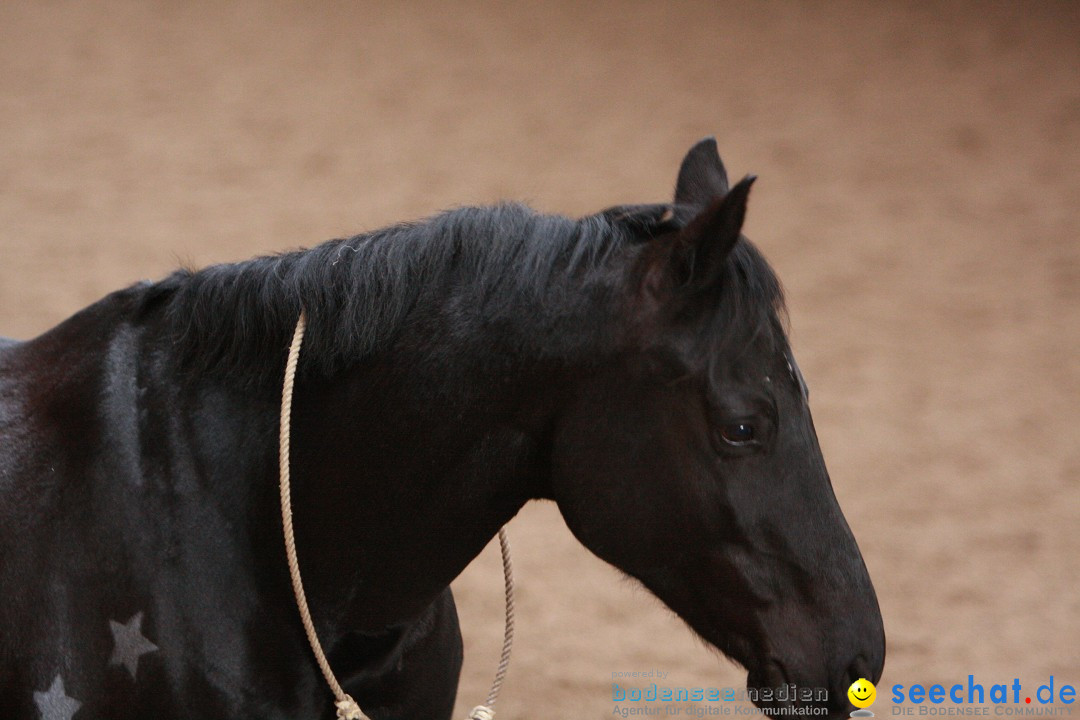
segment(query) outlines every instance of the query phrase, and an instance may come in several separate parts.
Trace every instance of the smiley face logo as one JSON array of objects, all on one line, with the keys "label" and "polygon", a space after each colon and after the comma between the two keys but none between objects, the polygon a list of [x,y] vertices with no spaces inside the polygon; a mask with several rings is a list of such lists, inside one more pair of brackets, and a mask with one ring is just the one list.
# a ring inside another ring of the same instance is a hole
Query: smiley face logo
[{"label": "smiley face logo", "polygon": [[876,688],[871,682],[864,678],[860,678],[849,686],[847,695],[852,705],[858,708],[866,708],[873,704],[876,698]]}]

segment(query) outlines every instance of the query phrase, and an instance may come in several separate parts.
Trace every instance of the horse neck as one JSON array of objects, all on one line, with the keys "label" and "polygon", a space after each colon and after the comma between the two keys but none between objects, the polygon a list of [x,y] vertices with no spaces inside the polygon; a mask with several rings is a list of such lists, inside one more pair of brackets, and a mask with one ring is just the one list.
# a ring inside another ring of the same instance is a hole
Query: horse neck
[{"label": "horse neck", "polygon": [[[545,291],[530,287],[507,291],[490,279],[447,277],[428,291],[414,294],[408,322],[396,322],[384,345],[365,350],[357,363],[320,363],[331,339],[349,335],[341,318],[370,316],[346,304],[331,307],[317,299],[308,305],[311,341],[302,353],[293,406],[291,462],[296,542],[308,592],[317,617],[344,630],[377,630],[420,614],[530,497],[547,497],[545,435],[570,372],[609,341],[613,324],[598,305],[599,288],[567,273],[560,287]],[[276,456],[276,444],[265,440],[276,425],[280,374],[269,384],[264,376],[244,385],[261,389],[241,423],[260,428],[256,485],[276,488],[276,468],[265,460]],[[207,332],[217,313],[195,312],[201,318],[195,337],[215,338],[235,331],[258,347],[278,346],[281,327],[263,337],[242,332],[246,327],[222,322],[218,334]],[[197,309],[231,287],[212,276],[186,279],[188,305]],[[280,275],[264,262],[258,269],[272,288]],[[255,308],[255,317],[290,317],[285,307],[271,313]],[[276,372],[256,358],[250,362],[263,376]],[[297,280],[294,298],[311,290]],[[248,363],[232,362],[233,379]],[[198,340],[192,348],[213,347],[214,341]],[[256,272],[242,267],[217,274]],[[266,292],[241,298],[261,302]],[[263,499],[262,512],[275,511]]]},{"label": "horse neck", "polygon": [[454,578],[529,498],[542,495],[546,474],[542,429],[553,393],[542,391],[540,369],[506,378],[494,376],[495,368],[461,353],[437,362],[400,349],[370,360],[336,378],[306,380],[297,386],[293,410],[291,454],[297,542],[306,582],[314,604],[339,619],[341,630],[375,631],[418,615]]}]

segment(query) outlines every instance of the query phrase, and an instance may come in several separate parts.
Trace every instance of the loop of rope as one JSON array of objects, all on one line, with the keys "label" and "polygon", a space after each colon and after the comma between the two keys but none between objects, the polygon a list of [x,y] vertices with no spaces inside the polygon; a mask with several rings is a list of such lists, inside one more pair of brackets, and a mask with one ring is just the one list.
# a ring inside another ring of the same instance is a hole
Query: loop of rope
[{"label": "loop of rope", "polygon": [[370,720],[360,709],[354,699],[343,690],[332,670],[319,641],[310,613],[301,577],[296,550],[292,518],[290,472],[290,439],[292,400],[297,364],[306,326],[305,314],[301,312],[293,336],[286,365],[282,394],[279,445],[279,476],[281,507],[286,553],[293,590],[307,638],[320,669],[336,700],[338,720]]},{"label": "loop of rope", "polygon": [[[299,316],[289,349],[282,391],[279,440],[279,477],[281,510],[287,559],[294,595],[308,641],[322,674],[335,697],[338,720],[371,720],[361,710],[353,698],[344,691],[333,672],[320,643],[311,616],[302,582],[296,550],[292,516],[290,462],[290,435],[293,392],[298,361],[306,327],[306,315],[302,311]],[[504,526],[498,533],[504,575],[505,615],[504,638],[499,664],[485,705],[476,706],[469,715],[469,720],[494,720],[494,708],[507,672],[514,637],[514,585],[509,542]]]},{"label": "loop of rope", "polygon": [[494,679],[486,700],[486,704],[474,707],[467,720],[494,720],[494,708],[508,669],[514,637],[515,606],[514,601],[514,583],[509,540],[505,527],[499,529],[498,535],[504,578],[505,616],[504,635],[500,659]]},{"label": "loop of rope", "polygon": [[470,713],[467,720],[493,720],[494,716],[494,710],[489,707],[481,705],[474,708]]}]

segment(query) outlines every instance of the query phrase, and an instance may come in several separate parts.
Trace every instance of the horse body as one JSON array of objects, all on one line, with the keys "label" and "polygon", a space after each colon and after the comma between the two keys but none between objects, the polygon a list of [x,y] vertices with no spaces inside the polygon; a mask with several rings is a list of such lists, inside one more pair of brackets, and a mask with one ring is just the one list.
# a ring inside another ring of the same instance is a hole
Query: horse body
[{"label": "horse body", "polygon": [[[33,699],[61,676],[65,694],[81,703],[78,718],[328,717],[329,695],[296,622],[296,611],[284,565],[277,507],[274,397],[256,403],[217,382],[179,382],[164,350],[157,311],[144,307],[152,288],[137,287],[110,296],[37,339],[4,350],[0,358],[0,570],[0,716],[52,719]],[[440,589],[395,618],[385,605],[377,631],[360,635],[335,630],[328,645],[341,678],[373,706],[406,716],[442,716],[452,705],[461,653],[456,616],[449,590]],[[429,674],[427,693],[393,686],[404,661]],[[112,629],[137,617],[145,645],[124,649]],[[298,509],[300,548],[304,558],[305,527],[327,523]],[[311,562],[313,601],[321,600],[319,562]],[[340,516],[345,533],[353,519]]]},{"label": "horse body", "polygon": [[317,629],[338,679],[374,720],[447,718],[453,705],[463,650],[449,583],[529,499],[555,500],[574,534],[592,551],[644,583],[710,643],[749,668],[753,685],[828,687],[830,712],[843,714],[846,686],[859,675],[877,681],[885,654],[880,615],[865,567],[833,496],[806,405],[806,392],[777,316],[781,293],[771,269],[740,233],[749,180],[730,189],[714,145],[696,145],[682,165],[674,203],[616,208],[578,220],[541,215],[517,206],[464,210],[295,253],[173,276],[115,293],[32,341],[0,347],[0,715],[14,718],[329,718],[333,704],[302,633],[287,575],[277,497],[278,401],[288,339],[301,308],[310,317],[292,415],[293,504],[298,552]]}]

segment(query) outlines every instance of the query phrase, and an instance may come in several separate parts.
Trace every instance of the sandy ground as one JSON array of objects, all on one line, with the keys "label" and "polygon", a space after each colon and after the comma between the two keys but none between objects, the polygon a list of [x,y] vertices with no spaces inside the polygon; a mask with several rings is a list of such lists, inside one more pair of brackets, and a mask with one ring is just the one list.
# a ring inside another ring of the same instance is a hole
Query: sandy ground
[{"label": "sandy ground", "polygon": [[[351,3],[111,3],[0,2],[0,333],[32,337],[110,290],[186,263],[200,265],[313,243],[461,204],[521,198],[541,209],[576,214],[619,202],[667,199],[681,154],[697,137],[716,133],[731,174],[758,173],[747,230],[775,264],[789,291],[795,349],[812,388],[812,407],[839,499],[861,544],[881,599],[890,644],[884,684],[962,680],[1080,681],[1080,34],[1080,4],[881,4],[571,3],[358,5]],[[703,647],[654,599],[577,546],[552,507],[529,507],[512,525],[520,583],[518,644],[500,718],[609,717],[611,672],[659,668],[676,684],[741,685],[744,674]],[[456,583],[468,648],[460,709],[481,700],[499,649],[501,580],[490,548]]]}]

